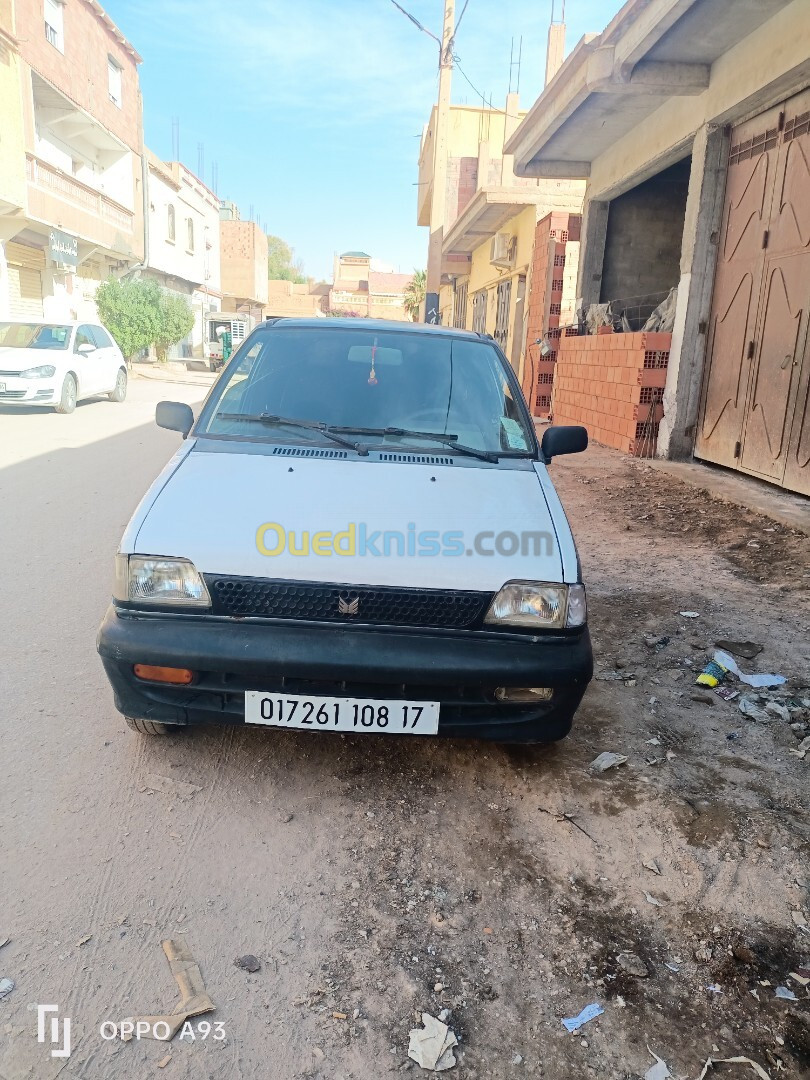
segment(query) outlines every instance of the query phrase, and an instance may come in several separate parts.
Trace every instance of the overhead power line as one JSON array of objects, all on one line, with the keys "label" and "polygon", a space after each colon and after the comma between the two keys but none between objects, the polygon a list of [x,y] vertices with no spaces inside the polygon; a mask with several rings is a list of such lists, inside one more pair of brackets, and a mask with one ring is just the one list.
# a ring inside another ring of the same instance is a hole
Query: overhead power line
[{"label": "overhead power line", "polygon": [[439,38],[424,26],[420,21],[397,2],[397,0],[391,0],[392,4],[416,26],[421,31],[436,41],[440,48],[442,44],[441,39]]}]

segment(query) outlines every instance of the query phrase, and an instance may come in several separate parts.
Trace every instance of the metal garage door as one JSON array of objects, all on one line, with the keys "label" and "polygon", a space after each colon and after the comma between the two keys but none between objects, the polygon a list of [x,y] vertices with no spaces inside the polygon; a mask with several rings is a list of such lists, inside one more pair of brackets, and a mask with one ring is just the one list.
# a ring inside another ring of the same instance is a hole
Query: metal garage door
[{"label": "metal garage door", "polygon": [[43,312],[41,275],[39,271],[28,267],[8,264],[9,286],[9,310],[11,318],[43,318]]},{"label": "metal garage door", "polygon": [[732,130],[727,186],[709,333],[709,356],[695,453],[702,458],[745,471],[802,492],[810,493],[810,354],[808,347],[810,309],[810,91]]}]

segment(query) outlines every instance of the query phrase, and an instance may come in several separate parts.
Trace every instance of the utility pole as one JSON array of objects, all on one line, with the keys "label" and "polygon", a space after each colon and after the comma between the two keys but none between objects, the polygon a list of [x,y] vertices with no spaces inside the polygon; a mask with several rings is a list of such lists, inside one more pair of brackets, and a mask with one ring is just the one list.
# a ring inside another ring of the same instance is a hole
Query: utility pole
[{"label": "utility pole", "polygon": [[426,322],[439,323],[439,291],[441,280],[442,251],[446,208],[446,194],[451,91],[453,61],[453,46],[455,30],[455,0],[444,0],[444,18],[440,57],[438,102],[434,140],[433,187],[431,206],[426,292]]}]

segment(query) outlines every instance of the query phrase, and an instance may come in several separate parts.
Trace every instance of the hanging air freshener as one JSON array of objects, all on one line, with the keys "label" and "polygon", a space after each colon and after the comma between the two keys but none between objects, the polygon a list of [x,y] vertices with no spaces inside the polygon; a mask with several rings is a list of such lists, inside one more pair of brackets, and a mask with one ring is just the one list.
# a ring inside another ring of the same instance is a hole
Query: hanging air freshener
[{"label": "hanging air freshener", "polygon": [[377,338],[375,337],[371,353],[371,367],[368,380],[368,384],[373,386],[378,384],[375,369],[375,358],[377,346]]}]

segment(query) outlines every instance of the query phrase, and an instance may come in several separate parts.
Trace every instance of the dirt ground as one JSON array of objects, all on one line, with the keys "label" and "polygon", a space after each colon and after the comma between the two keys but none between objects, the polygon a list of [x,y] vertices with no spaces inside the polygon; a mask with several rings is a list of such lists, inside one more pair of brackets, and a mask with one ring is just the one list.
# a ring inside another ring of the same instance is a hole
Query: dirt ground
[{"label": "dirt ground", "polygon": [[[389,1075],[427,1075],[407,1057],[408,1034],[422,1012],[446,1010],[460,1042],[452,1077],[628,1080],[644,1076],[658,1054],[676,1077],[697,1080],[707,1057],[750,1056],[772,1080],[810,1077],[810,992],[799,969],[810,968],[810,759],[793,754],[810,727],[810,630],[810,538],[718,501],[619,454],[598,449],[551,466],[578,541],[589,593],[597,672],[569,739],[553,748],[506,748],[481,742],[349,737],[249,730],[210,730],[164,740],[139,738],[122,728],[93,651],[92,629],[102,615],[107,582],[89,584],[73,614],[48,623],[44,601],[23,605],[26,574],[61,547],[75,545],[80,572],[93,583],[135,500],[174,445],[169,434],[138,427],[123,439],[94,443],[94,487],[108,498],[78,532],[43,533],[42,549],[18,544],[19,582],[8,622],[11,679],[4,693],[7,738],[0,918],[0,972],[18,985],[0,1005],[0,1076],[4,1080],[148,1077],[277,1080],[370,1080]],[[206,982],[226,1038],[121,1044],[98,1037],[101,1021],[171,1011],[178,995],[159,943],[169,937],[186,940]],[[791,704],[790,718],[758,723],[694,682],[720,638],[759,642],[765,649],[742,669],[785,674],[789,683],[769,699]],[[73,1019],[74,1051],[69,1061],[53,1061],[33,1037],[32,1002],[55,1002]],[[69,518],[76,491],[65,491],[58,469],[39,523]],[[560,1023],[592,1002],[605,1010],[573,1036]],[[603,750],[626,755],[628,762],[596,776],[588,765]],[[755,1076],[746,1065],[718,1065],[709,1076]],[[262,969],[246,974],[233,960],[254,953]],[[42,675],[38,664],[48,658],[58,675]],[[797,1000],[776,998],[776,986],[788,987]]]}]

